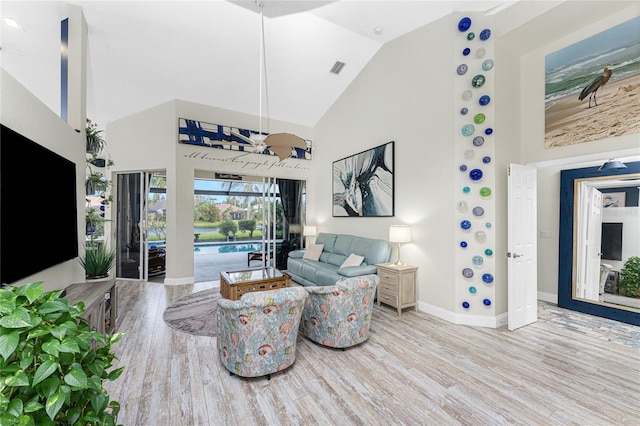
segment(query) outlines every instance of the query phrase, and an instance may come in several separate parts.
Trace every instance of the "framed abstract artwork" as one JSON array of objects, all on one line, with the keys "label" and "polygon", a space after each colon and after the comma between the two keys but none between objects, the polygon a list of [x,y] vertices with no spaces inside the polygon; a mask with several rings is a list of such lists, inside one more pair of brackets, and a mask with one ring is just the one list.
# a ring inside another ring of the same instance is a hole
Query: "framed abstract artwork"
[{"label": "framed abstract artwork", "polygon": [[333,217],[394,217],[394,140],[385,144],[376,147],[333,162]]}]

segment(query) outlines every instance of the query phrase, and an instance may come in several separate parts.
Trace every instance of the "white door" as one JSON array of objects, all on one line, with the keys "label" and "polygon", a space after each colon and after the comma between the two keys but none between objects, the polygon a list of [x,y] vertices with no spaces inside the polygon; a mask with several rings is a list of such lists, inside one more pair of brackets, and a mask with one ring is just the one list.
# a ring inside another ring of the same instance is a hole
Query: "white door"
[{"label": "white door", "polygon": [[513,330],[536,321],[537,317],[537,190],[536,168],[510,163],[508,177],[508,320],[508,330]]},{"label": "white door", "polygon": [[602,193],[596,188],[590,187],[589,194],[589,204],[585,240],[586,253],[584,259],[579,259],[584,263],[586,290],[586,298],[590,300],[599,300],[600,276],[601,250],[602,216]]}]

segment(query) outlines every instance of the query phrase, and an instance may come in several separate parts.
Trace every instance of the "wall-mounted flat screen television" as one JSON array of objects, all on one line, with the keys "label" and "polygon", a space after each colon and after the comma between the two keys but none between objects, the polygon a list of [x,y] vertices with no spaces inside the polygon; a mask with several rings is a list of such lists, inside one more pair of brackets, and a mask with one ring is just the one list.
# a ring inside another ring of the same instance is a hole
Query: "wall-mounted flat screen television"
[{"label": "wall-mounted flat screen television", "polygon": [[78,256],[78,241],[76,183],[76,164],[26,137],[1,124],[0,147],[0,283],[9,284],[66,261],[73,259]]},{"label": "wall-mounted flat screen television", "polygon": [[602,223],[601,255],[601,259],[622,261],[622,247],[623,223]]}]

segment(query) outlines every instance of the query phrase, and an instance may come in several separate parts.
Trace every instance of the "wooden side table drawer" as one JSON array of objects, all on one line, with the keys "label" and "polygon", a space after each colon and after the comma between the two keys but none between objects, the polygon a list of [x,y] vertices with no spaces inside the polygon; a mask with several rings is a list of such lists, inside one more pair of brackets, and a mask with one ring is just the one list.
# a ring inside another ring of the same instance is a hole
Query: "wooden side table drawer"
[{"label": "wooden side table drawer", "polygon": [[380,292],[378,296],[378,304],[383,303],[384,303],[393,307],[397,307],[398,305],[398,299],[396,294],[387,292]]},{"label": "wooden side table drawer", "polygon": [[386,293],[396,294],[397,296],[398,288],[398,283],[396,282],[391,282],[387,280],[382,279],[379,284],[379,289],[381,293],[387,292]]}]

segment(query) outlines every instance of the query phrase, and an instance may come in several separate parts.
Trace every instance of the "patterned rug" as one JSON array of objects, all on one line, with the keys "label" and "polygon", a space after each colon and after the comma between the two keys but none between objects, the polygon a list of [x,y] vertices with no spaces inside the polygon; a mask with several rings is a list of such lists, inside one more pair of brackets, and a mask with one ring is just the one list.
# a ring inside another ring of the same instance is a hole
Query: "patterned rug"
[{"label": "patterned rug", "polygon": [[216,318],[217,302],[221,297],[219,288],[214,288],[194,293],[178,300],[164,311],[163,318],[167,325],[177,330],[194,335],[209,336],[216,336]]}]

